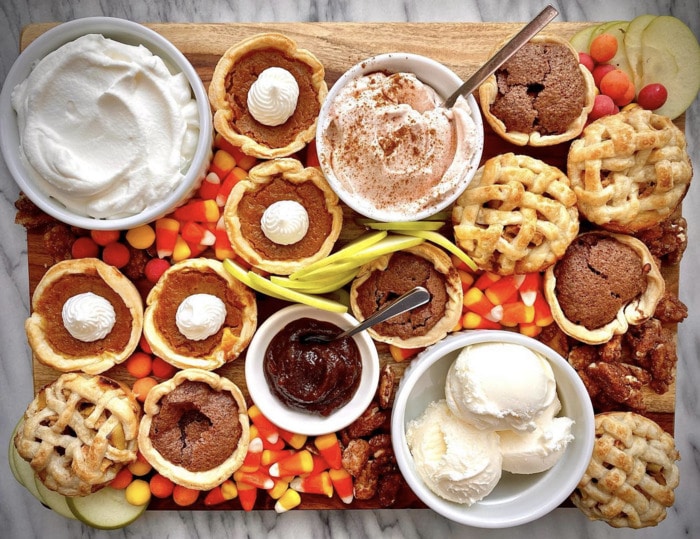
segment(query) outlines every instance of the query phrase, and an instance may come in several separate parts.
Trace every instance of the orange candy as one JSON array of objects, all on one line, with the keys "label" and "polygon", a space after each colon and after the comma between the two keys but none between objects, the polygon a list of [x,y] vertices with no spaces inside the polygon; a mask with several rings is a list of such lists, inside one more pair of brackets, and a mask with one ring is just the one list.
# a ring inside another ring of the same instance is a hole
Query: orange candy
[{"label": "orange candy", "polygon": [[188,488],[181,485],[175,485],[172,494],[174,502],[178,505],[183,507],[191,505],[195,503],[199,496],[200,491]]},{"label": "orange candy", "polygon": [[125,365],[128,372],[135,378],[143,378],[150,375],[152,370],[152,359],[150,355],[144,352],[136,351],[126,360]]},{"label": "orange candy", "polygon": [[153,496],[159,498],[167,498],[172,496],[175,485],[171,480],[156,472],[151,478],[149,482],[150,489]]},{"label": "orange candy", "polygon": [[604,33],[595,37],[590,43],[589,52],[594,61],[598,63],[603,63],[607,62],[613,58],[617,52],[618,48],[618,43],[616,38],[611,34]]},{"label": "orange candy", "polygon": [[157,380],[151,377],[146,377],[140,378],[134,382],[132,390],[136,399],[140,402],[145,402],[148,393],[154,386],[158,384]]}]

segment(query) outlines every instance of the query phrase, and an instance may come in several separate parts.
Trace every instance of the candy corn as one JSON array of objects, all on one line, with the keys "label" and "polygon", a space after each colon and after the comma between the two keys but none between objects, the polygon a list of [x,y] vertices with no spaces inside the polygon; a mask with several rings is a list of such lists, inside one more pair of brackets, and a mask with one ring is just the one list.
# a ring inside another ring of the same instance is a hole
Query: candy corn
[{"label": "candy corn", "polygon": [[279,432],[276,426],[265,417],[257,406],[254,404],[248,408],[248,413],[249,417],[256,427],[260,437],[274,444],[279,438]]},{"label": "candy corn", "polygon": [[354,489],[352,477],[343,467],[339,469],[331,469],[328,473],[334,488],[340,498],[345,504],[349,504],[353,501],[354,495]]},{"label": "candy corn", "polygon": [[293,476],[311,472],[314,464],[312,454],[307,450],[300,450],[292,455],[274,463],[269,469],[270,475],[273,477],[281,477],[291,475]]},{"label": "candy corn", "polygon": [[162,218],[157,220],[155,224],[156,240],[156,248],[158,257],[163,258],[171,256],[173,253],[178,236],[180,224],[176,219],[168,218]]},{"label": "candy corn", "polygon": [[335,468],[340,468],[342,465],[342,454],[339,440],[334,432],[331,433],[317,436],[314,441],[314,444],[330,467]]},{"label": "candy corn", "polygon": [[277,501],[274,507],[277,513],[282,513],[292,509],[297,506],[301,503],[301,498],[299,493],[292,488],[288,488],[285,492]]},{"label": "candy corn", "polygon": [[325,471],[318,474],[311,474],[306,476],[294,478],[290,483],[290,487],[298,492],[304,493],[321,494],[331,498],[334,491],[332,482],[328,471]]}]

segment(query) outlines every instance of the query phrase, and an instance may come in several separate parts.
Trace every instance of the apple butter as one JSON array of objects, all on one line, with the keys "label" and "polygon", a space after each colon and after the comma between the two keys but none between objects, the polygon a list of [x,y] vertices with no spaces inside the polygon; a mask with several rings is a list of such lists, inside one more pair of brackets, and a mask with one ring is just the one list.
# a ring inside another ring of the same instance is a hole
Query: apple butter
[{"label": "apple butter", "polygon": [[362,371],[362,363],[359,349],[352,337],[340,339],[327,343],[305,342],[304,337],[311,334],[334,336],[343,330],[330,322],[306,318],[301,318],[286,325],[271,341],[265,353],[263,362],[264,374],[273,394],[290,408],[322,416],[328,416],[349,402],[359,387]]}]

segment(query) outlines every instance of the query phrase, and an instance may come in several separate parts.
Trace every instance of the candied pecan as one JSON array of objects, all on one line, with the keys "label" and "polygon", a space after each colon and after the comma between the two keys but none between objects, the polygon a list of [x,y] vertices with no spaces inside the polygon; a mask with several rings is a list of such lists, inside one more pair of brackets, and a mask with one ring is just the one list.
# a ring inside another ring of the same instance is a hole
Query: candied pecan
[{"label": "candied pecan", "polygon": [[599,346],[598,353],[600,360],[609,363],[616,363],[621,361],[622,357],[622,344],[623,340],[621,335],[614,335],[608,342]]},{"label": "candied pecan", "polygon": [[361,416],[347,427],[347,434],[351,439],[355,438],[359,438],[364,436],[368,436],[384,424],[388,417],[387,413],[381,410],[377,402],[373,401],[365,411],[361,415]]},{"label": "candied pecan", "polygon": [[663,328],[658,324],[653,326],[646,336],[646,338],[642,341],[647,348],[643,350],[639,349],[635,349],[635,357],[639,366],[649,372],[651,376],[649,385],[653,390],[659,394],[666,392],[674,377],[674,371],[677,361],[677,356],[674,336],[672,332]]},{"label": "candied pecan", "polygon": [[396,376],[394,370],[389,363],[382,368],[380,375],[377,393],[378,403],[381,409],[387,409],[391,407],[392,403]]},{"label": "candied pecan", "polygon": [[15,217],[15,223],[24,227],[29,231],[32,231],[45,228],[57,222],[54,218],[47,214],[32,202],[24,193],[20,192],[19,196],[14,205],[17,210]]},{"label": "candied pecan", "polygon": [[379,479],[379,475],[372,462],[373,461],[368,461],[359,473],[354,482],[354,497],[359,500],[367,500],[371,499],[376,495]]},{"label": "candied pecan", "polygon": [[659,342],[663,339],[662,334],[662,324],[658,319],[652,318],[637,326],[631,326],[625,336],[625,338],[632,350],[633,357],[636,362],[643,361],[646,355],[657,346]]},{"label": "candied pecan", "polygon": [[551,324],[548,326],[544,327],[537,339],[546,344],[564,357],[568,357],[571,347],[570,338],[555,324]]},{"label": "candied pecan", "polygon": [[130,255],[129,260],[125,266],[121,270],[128,278],[134,281],[144,278],[145,274],[145,267],[150,258],[144,250],[134,248],[130,245],[127,245]]},{"label": "candied pecan", "polygon": [[383,475],[379,478],[377,489],[377,499],[380,506],[386,508],[391,506],[395,503],[398,492],[402,485],[403,479],[400,473],[396,472]]},{"label": "candied pecan", "polygon": [[682,302],[678,296],[671,292],[666,291],[659,301],[659,302],[654,313],[654,317],[665,323],[681,323],[688,315],[688,310],[686,305]]},{"label": "candied pecan", "polygon": [[568,356],[569,363],[578,371],[583,370],[588,367],[592,363],[598,361],[598,349],[594,345],[582,345],[572,348]]},{"label": "candied pecan", "polygon": [[43,238],[44,246],[48,255],[56,262],[72,258],[71,252],[71,248],[76,238],[76,234],[68,225],[61,223],[56,223],[45,231]]},{"label": "candied pecan", "polygon": [[634,235],[646,245],[653,256],[660,259],[667,264],[672,265],[677,264],[681,259],[687,246],[687,223],[684,217],[672,217],[664,221],[657,226],[639,232]]},{"label": "candied pecan", "polygon": [[621,363],[606,363],[602,362],[590,364],[586,371],[592,381],[596,384],[603,395],[617,403],[625,405],[636,411],[643,411],[645,407],[643,402],[641,390],[643,385],[650,381],[647,372],[637,366]]},{"label": "candied pecan", "polygon": [[359,438],[350,441],[343,451],[342,456],[342,466],[351,476],[358,477],[368,461],[371,453],[371,449],[369,443],[363,439]]}]

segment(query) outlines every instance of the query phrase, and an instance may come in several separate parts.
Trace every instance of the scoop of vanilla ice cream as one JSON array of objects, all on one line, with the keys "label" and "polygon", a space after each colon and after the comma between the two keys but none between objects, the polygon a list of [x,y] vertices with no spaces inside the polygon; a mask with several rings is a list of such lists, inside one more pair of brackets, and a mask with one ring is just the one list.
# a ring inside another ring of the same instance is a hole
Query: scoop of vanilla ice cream
[{"label": "scoop of vanilla ice cream", "polygon": [[430,489],[440,497],[458,503],[470,505],[482,499],[492,491],[500,479],[502,458],[499,449],[498,433],[476,429],[458,418],[450,411],[444,399],[431,403],[421,416],[409,423],[406,430],[406,439],[419,475]]},{"label": "scoop of vanilla ice cream", "polygon": [[463,348],[448,372],[445,388],[447,404],[452,412],[465,421],[480,429],[501,430],[533,431],[536,427],[535,419],[556,399],[556,381],[551,367],[546,359],[527,347],[511,343],[480,343]]},{"label": "scoop of vanilla ice cream", "polygon": [[535,421],[536,428],[530,432],[520,432],[511,430],[499,432],[501,452],[503,459],[502,468],[506,471],[519,474],[529,474],[542,472],[554,466],[559,460],[574,437],[571,431],[574,421],[567,417],[556,417],[561,408],[560,400],[556,398]]}]

